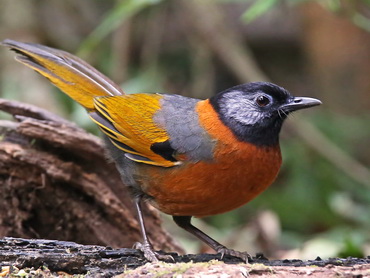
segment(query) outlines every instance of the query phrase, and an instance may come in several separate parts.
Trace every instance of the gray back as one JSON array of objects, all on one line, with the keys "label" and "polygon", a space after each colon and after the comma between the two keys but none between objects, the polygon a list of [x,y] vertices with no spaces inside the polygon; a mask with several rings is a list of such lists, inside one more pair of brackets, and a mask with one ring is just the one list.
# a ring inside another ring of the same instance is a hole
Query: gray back
[{"label": "gray back", "polygon": [[177,95],[163,95],[161,102],[161,109],[155,114],[154,119],[157,123],[166,129],[168,134],[170,137],[170,146],[180,154],[186,154],[189,159],[194,162],[201,160],[212,160],[213,156],[213,152],[212,151],[215,143],[209,136],[205,130],[200,126],[198,116],[195,110],[195,106],[201,100]]}]

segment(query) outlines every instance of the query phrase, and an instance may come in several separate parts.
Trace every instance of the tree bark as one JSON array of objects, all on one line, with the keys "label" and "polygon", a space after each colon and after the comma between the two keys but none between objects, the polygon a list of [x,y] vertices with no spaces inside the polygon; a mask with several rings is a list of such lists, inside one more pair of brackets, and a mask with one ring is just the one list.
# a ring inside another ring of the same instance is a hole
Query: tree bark
[{"label": "tree bark", "polygon": [[[15,237],[53,239],[89,244],[117,247],[130,247],[141,238],[135,212],[127,188],[122,182],[113,162],[107,159],[102,141],[71,123],[49,112],[33,106],[11,101],[0,99],[0,109],[12,115],[17,121],[0,121],[0,190],[1,201],[0,206],[0,237],[9,236]],[[182,251],[167,232],[162,229],[158,212],[146,205],[144,213],[149,235],[156,249]]]},{"label": "tree bark", "polygon": [[156,263],[148,264],[140,251],[126,248],[118,249],[93,245],[82,245],[71,242],[48,240],[29,240],[18,238],[2,238],[0,242],[0,266],[2,266],[0,277],[9,274],[20,276],[20,269],[32,277],[55,277],[61,274],[80,274],[86,277],[176,277],[182,275],[182,277],[231,277],[336,277],[366,277],[370,270],[370,258],[350,258],[344,259],[336,258],[324,260],[318,258],[309,261],[295,260],[268,260],[262,256],[252,259],[249,264],[242,263],[240,259],[228,256],[221,259],[219,254],[210,254],[188,255],[179,256],[175,253],[171,253],[173,260],[169,263]]}]

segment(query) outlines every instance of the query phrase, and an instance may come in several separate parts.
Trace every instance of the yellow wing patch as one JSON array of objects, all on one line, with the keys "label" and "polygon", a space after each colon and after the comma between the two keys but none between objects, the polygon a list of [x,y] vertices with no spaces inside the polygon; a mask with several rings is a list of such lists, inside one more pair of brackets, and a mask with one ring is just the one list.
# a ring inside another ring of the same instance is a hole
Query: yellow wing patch
[{"label": "yellow wing patch", "polygon": [[131,160],[148,164],[165,167],[170,167],[176,165],[176,162],[170,161],[155,153],[151,149],[152,144],[168,141],[169,137],[166,131],[154,122],[153,117],[160,108],[160,100],[163,96],[156,94],[133,94],[107,97],[99,97],[94,99],[94,104],[97,111],[100,115],[98,117],[92,113],[90,115],[93,121],[98,124],[102,130],[111,140],[116,147],[128,153],[126,156]]}]

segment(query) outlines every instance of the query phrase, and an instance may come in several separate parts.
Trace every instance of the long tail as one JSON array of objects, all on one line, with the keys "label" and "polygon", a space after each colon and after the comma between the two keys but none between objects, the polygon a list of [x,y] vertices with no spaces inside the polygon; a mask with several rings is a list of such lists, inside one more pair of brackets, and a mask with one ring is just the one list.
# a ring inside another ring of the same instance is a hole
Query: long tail
[{"label": "long tail", "polygon": [[111,96],[124,94],[120,87],[101,73],[81,59],[67,52],[37,44],[25,43],[15,41],[7,39],[1,43],[17,53],[16,60],[33,69],[50,80],[56,86],[89,111],[94,110],[94,106],[93,99],[98,96]]}]

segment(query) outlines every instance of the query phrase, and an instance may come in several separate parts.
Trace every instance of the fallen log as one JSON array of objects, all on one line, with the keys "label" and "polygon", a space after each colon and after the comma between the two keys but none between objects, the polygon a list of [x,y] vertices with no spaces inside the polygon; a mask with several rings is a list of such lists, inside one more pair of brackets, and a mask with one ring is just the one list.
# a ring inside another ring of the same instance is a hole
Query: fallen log
[{"label": "fallen log", "polygon": [[[301,277],[307,275],[311,277],[336,277],[340,274],[344,277],[363,277],[370,272],[370,258],[349,258],[345,259],[335,258],[323,260],[319,258],[307,261],[297,260],[268,260],[262,256],[254,257],[247,265],[238,258],[226,256],[221,259],[219,254],[179,255],[175,253],[169,253],[173,258],[173,262],[148,264],[141,252],[135,249],[124,248],[118,249],[93,245],[83,245],[72,242],[49,240],[30,240],[18,238],[2,238],[0,242],[0,266],[3,266],[5,275],[22,269],[42,271],[42,277],[56,277],[53,273],[76,274],[88,275],[86,277],[112,277],[124,273],[122,277],[136,277],[140,276],[151,277],[172,277],[181,274],[187,274],[183,277],[201,277],[201,273],[215,277],[239,277],[255,276],[262,277]],[[51,274],[44,273],[46,268]]]},{"label": "fallen log", "polygon": [[[0,120],[0,195],[3,199],[0,203],[0,237],[9,236],[15,237],[52,239],[115,247],[131,247],[136,242],[142,240],[135,212],[127,188],[123,185],[113,162],[107,160],[103,144],[101,140],[62,118],[37,107],[14,101],[0,99],[0,110],[12,115],[16,121]],[[145,213],[149,234],[156,249],[163,250],[182,251],[167,232],[162,229],[158,212],[154,209],[146,206]]]}]

